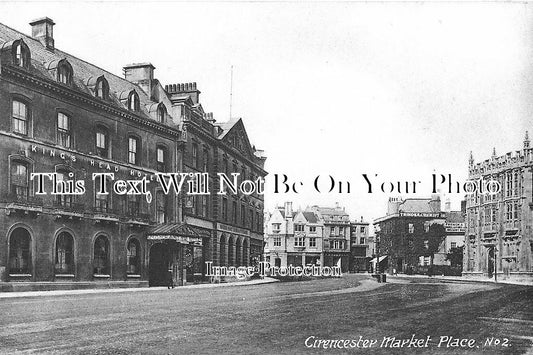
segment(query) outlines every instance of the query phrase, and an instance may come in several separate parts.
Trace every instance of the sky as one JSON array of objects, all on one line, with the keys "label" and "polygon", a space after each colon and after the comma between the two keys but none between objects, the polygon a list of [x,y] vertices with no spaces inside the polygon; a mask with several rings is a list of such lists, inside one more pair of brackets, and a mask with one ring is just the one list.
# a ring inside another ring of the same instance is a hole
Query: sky
[{"label": "sky", "polygon": [[[232,86],[232,116],[243,118],[251,143],[266,152],[268,177],[264,202],[268,210],[291,200],[296,208],[311,205],[334,205],[337,201],[355,219],[371,220],[385,215],[388,197],[430,197],[433,174],[451,174],[453,181],[464,182],[467,177],[470,150],[477,162],[489,158],[494,147],[499,154],[521,149],[526,129],[533,135],[532,72],[532,13],[530,4],[506,2],[299,2],[268,1],[240,2],[191,2],[141,1],[85,2],[43,1],[19,2],[3,1],[0,5],[0,22],[29,34],[31,19],[47,16],[55,21],[54,35],[56,47],[121,76],[124,64],[150,61],[156,68],[155,75],[162,84],[198,82],[202,106],[219,121],[228,121],[230,114],[230,90]],[[288,175],[290,182],[303,182],[297,193],[274,192],[274,177]],[[379,184],[400,181],[419,181],[416,192],[379,190]],[[320,189],[325,190],[329,175],[343,184],[343,192],[317,192],[312,185],[316,176],[320,176]],[[452,201],[452,209],[459,209],[463,192],[444,195]],[[372,184],[371,194],[362,174],[366,174]],[[350,194],[345,190],[347,180],[350,184]],[[233,86],[230,78],[233,65]]]}]

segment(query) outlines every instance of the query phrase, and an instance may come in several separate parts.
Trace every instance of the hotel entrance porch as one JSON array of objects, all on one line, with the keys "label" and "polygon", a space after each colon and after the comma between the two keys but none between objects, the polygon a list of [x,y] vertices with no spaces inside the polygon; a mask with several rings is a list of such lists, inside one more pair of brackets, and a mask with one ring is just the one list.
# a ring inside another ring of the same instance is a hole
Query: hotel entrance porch
[{"label": "hotel entrance porch", "polygon": [[147,239],[149,254],[149,286],[166,286],[170,284],[170,277],[174,285],[180,286],[190,282],[198,282],[203,276],[203,269],[204,265],[202,248],[204,244],[202,235],[193,227],[184,223],[170,223],[157,226],[147,233]]}]

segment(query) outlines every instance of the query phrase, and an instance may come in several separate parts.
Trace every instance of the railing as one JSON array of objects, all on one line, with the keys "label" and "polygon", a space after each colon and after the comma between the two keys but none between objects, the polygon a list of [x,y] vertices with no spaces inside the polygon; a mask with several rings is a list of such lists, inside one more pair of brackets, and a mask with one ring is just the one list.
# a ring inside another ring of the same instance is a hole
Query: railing
[{"label": "railing", "polygon": [[145,213],[141,213],[136,211],[137,212],[126,212],[126,216],[130,218],[130,219],[144,221],[149,222],[150,220],[150,214]]},{"label": "railing", "polygon": [[95,206],[91,209],[94,213],[103,214],[117,214],[117,211],[112,208],[108,206],[101,205],[99,206]]},{"label": "railing", "polygon": [[53,206],[56,210],[57,209],[73,212],[82,213],[85,209],[85,205],[81,203],[76,203],[69,201],[54,201]]},{"label": "railing", "polygon": [[39,197],[30,196],[11,193],[7,193],[2,196],[2,202],[11,203],[15,203],[19,205],[38,206],[43,206],[43,199]]}]

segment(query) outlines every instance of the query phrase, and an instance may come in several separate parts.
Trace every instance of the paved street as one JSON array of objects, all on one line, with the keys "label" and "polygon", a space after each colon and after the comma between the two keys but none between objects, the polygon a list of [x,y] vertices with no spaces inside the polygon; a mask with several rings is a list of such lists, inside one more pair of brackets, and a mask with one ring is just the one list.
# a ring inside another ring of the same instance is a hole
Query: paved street
[{"label": "paved street", "polygon": [[[3,353],[28,352],[107,354],[186,354],[199,353],[236,354],[365,353],[396,354],[400,353],[457,354],[467,353],[518,354],[531,351],[533,332],[533,286],[442,283],[427,279],[415,280],[392,279],[388,284],[378,284],[362,275],[346,275],[341,279],[326,279],[302,282],[268,284],[251,286],[192,289],[155,289],[147,291],[0,299],[0,348]],[[354,340],[352,348],[334,349],[306,347],[306,338],[309,346],[342,346],[343,342],[324,342],[320,340]],[[474,347],[446,347],[455,345],[453,338],[474,339]],[[407,340],[403,348],[394,348],[395,340],[383,341],[384,337]],[[441,335],[452,337],[438,347]],[[361,348],[372,340],[377,342],[369,349]],[[416,338],[419,345],[426,343],[427,347],[414,347]],[[486,346],[487,338],[492,340],[492,346]]]}]

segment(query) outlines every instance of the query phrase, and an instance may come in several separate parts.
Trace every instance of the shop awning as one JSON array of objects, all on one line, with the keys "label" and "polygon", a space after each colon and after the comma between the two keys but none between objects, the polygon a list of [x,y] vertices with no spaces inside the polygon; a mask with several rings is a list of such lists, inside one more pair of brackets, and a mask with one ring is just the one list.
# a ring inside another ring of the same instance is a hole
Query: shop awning
[{"label": "shop awning", "polygon": [[[385,256],[380,256],[379,259],[380,264],[387,256],[388,255],[383,255]],[[371,263],[376,263],[376,258],[373,258],[371,261]]]},{"label": "shop awning", "polygon": [[202,237],[204,237],[206,233],[201,231],[196,228],[185,223],[164,223],[166,224],[161,224],[154,227],[147,233],[147,240],[174,240],[182,244],[202,245]]}]

